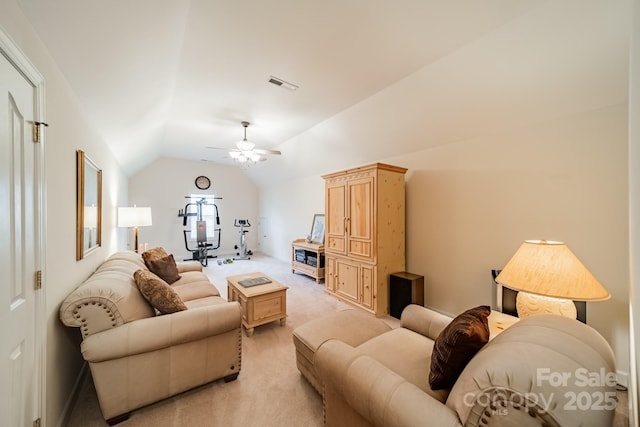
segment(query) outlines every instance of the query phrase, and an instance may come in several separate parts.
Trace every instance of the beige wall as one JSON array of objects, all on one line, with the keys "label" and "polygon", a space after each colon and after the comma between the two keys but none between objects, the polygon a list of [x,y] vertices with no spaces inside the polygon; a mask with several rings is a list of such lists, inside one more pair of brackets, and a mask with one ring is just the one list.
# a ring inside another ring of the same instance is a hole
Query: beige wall
[{"label": "beige wall", "polygon": [[[489,136],[462,141],[410,154],[379,160],[409,168],[406,178],[407,222],[407,270],[425,276],[425,304],[451,314],[458,313],[472,306],[493,303],[495,290],[489,270],[502,267],[524,239],[563,240],[612,294],[610,301],[587,304],[588,322],[610,342],[616,355],[622,383],[626,381],[629,368],[628,290],[629,286],[628,259],[627,109],[625,104],[608,107],[494,133]],[[271,244],[269,253],[283,260],[290,259],[290,239],[304,236],[313,206],[317,209],[324,204],[323,181],[317,175],[261,189],[261,215],[269,216],[271,235],[282,237],[281,241]],[[285,203],[288,209],[279,209]]]},{"label": "beige wall", "polygon": [[290,260],[292,256],[291,241],[303,238],[310,234],[314,215],[323,214],[325,210],[324,199],[324,181],[318,174],[285,182],[279,185],[271,185],[260,188],[260,223],[261,229],[259,246],[262,251],[283,260]]},{"label": "beige wall", "polygon": [[[251,225],[246,234],[248,249],[257,250],[258,216],[258,191],[256,186],[246,175],[241,167],[219,165],[207,162],[160,158],[129,179],[129,205],[148,206],[152,208],[153,226],[139,228],[139,243],[148,243],[149,247],[163,246],[179,260],[193,257],[185,248],[183,233],[183,219],[178,217],[178,209],[184,209],[188,201],[185,197],[193,194],[214,195],[223,199],[214,201],[219,210],[221,233],[221,247],[210,254],[233,257],[236,252],[234,246],[239,244],[239,228],[234,226],[235,219],[248,219]],[[196,177],[202,175],[209,177],[212,185],[209,190],[198,190],[194,183]],[[130,231],[129,242],[132,248],[133,242]]]},{"label": "beige wall", "polygon": [[[118,248],[120,234],[115,229],[115,207],[125,201],[127,196],[127,180],[97,131],[86,116],[63,76],[46,51],[43,45],[13,1],[2,1],[0,5],[0,25],[14,40],[44,77],[46,105],[44,119],[50,125],[45,131],[45,159],[47,196],[46,203],[47,228],[44,279],[46,330],[46,413],[43,421],[49,426],[58,426],[83,363],[79,348],[80,332],[75,328],[63,327],[58,318],[58,307],[63,298],[85,279],[106,256]],[[75,152],[81,148],[103,171],[103,247],[78,263],[75,258],[75,199],[76,195]]]}]

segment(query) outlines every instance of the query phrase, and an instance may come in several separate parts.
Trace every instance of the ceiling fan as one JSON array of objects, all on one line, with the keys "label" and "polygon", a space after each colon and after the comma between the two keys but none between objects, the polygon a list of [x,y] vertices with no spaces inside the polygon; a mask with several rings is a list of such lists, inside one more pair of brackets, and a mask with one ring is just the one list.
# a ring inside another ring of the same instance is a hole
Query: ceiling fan
[{"label": "ceiling fan", "polygon": [[[253,142],[248,141],[246,136],[247,128],[251,123],[245,121],[240,122],[244,128],[244,136],[243,140],[236,143],[237,148],[229,150],[229,154],[232,159],[241,163],[245,163],[251,161],[255,163],[259,161],[265,161],[266,159],[265,155],[270,154],[275,155],[279,155],[282,153],[278,150],[258,149]],[[212,147],[206,147],[210,149],[222,149],[224,148]]]}]

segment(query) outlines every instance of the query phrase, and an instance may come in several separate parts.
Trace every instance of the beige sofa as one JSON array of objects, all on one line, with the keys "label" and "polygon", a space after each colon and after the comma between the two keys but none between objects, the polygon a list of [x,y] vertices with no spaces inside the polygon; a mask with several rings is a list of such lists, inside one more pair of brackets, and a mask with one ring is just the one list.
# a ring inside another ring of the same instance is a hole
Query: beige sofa
[{"label": "beige sofa", "polygon": [[241,366],[241,311],[237,302],[228,302],[220,297],[218,290],[209,281],[198,262],[177,263],[180,279],[170,285],[186,305],[187,310],[157,316],[154,309],[140,293],[133,277],[136,270],[147,269],[141,257],[133,252],[118,252],[104,261],[91,276],[63,301],[59,313],[64,325],[80,328],[83,338],[80,351],[90,367],[103,416],[112,424],[125,419],[130,411],[217,379],[234,380],[238,376]]},{"label": "beige sofa", "polygon": [[[323,389],[325,425],[330,426],[503,426],[611,426],[616,402],[614,356],[608,343],[592,328],[575,320],[553,315],[537,315],[519,321],[488,342],[468,363],[451,389],[432,390],[429,384],[430,363],[435,339],[452,319],[421,306],[409,305],[402,314],[401,327],[378,333],[355,347],[335,339],[323,340],[313,357],[313,369],[306,369],[306,376],[313,371],[318,378],[313,380]],[[302,333],[303,337],[312,330],[307,327]],[[365,322],[380,322],[380,319],[370,319]]]}]

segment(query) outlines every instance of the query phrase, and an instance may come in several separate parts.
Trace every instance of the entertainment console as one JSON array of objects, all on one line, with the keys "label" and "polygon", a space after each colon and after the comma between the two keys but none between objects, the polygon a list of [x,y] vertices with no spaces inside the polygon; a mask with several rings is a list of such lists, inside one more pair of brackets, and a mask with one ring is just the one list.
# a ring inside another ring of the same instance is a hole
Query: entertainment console
[{"label": "entertainment console", "polygon": [[324,246],[320,244],[309,243],[304,239],[297,239],[292,242],[292,272],[294,273],[299,272],[309,276],[315,278],[317,283],[324,279],[325,267]]}]

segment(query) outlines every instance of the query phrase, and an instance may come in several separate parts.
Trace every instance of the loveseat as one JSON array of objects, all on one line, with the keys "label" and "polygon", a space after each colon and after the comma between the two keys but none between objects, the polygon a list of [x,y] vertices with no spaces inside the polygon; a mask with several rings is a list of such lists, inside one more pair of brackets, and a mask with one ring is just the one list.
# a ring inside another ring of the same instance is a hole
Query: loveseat
[{"label": "loveseat", "polygon": [[[322,388],[325,426],[432,426],[436,427],[459,426],[592,426],[602,427],[611,425],[616,404],[614,355],[608,343],[592,328],[575,320],[555,315],[536,315],[517,322],[486,343],[464,366],[451,387],[434,389],[430,385],[431,365],[435,342],[440,333],[452,322],[451,318],[421,306],[410,305],[403,311],[399,327],[373,333],[371,338],[354,347],[336,338],[321,341],[312,359],[317,383]],[[382,321],[372,318],[359,323],[371,331],[369,323]],[[305,338],[313,328],[299,331]],[[320,320],[315,327],[327,323]],[[299,337],[294,339],[301,346]]]},{"label": "loveseat", "polygon": [[80,328],[82,335],[81,351],[90,368],[103,416],[111,424],[125,419],[130,411],[217,379],[234,380],[238,376],[241,366],[241,311],[238,303],[225,301],[203,271],[199,262],[175,263],[178,275],[170,288],[184,305],[181,311],[161,315],[141,293],[134,279],[134,274],[150,274],[141,256],[134,252],[117,252],[103,262],[96,271],[66,298],[60,306],[60,318],[65,325]]}]

